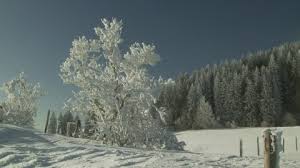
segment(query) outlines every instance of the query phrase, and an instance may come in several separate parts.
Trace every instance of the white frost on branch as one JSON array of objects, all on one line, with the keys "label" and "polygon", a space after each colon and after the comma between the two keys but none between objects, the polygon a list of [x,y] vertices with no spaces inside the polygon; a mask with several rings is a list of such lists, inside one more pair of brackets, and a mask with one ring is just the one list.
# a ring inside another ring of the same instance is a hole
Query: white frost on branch
[{"label": "white frost on branch", "polygon": [[167,140],[162,140],[168,131],[158,125],[159,121],[150,113],[155,101],[155,97],[154,93],[160,84],[164,83],[163,79],[157,80],[148,74],[147,68],[156,64],[160,59],[159,55],[155,52],[155,46],[143,43],[135,43],[130,46],[128,51],[123,55],[119,47],[122,41],[121,37],[122,27],[122,22],[115,19],[110,20],[102,19],[102,26],[94,29],[97,36],[95,39],[88,39],[84,36],[74,40],[70,51],[70,55],[60,67],[60,76],[65,84],[72,84],[78,87],[79,91],[74,94],[73,98],[66,102],[65,107],[73,111],[82,112],[89,115],[93,112],[95,120],[98,124],[98,137],[111,143],[116,143],[121,146],[128,145],[145,145],[151,147],[155,146],[162,147],[172,136]]},{"label": "white frost on branch", "polygon": [[35,84],[28,82],[25,78],[24,72],[22,72],[14,79],[7,82],[3,84],[2,89],[6,96],[4,102],[2,102],[2,106],[4,114],[2,115],[3,119],[2,119],[4,123],[12,124],[24,127],[34,127],[34,118],[36,114],[37,110],[38,103],[41,96],[45,95],[45,92],[41,88],[39,83]]}]

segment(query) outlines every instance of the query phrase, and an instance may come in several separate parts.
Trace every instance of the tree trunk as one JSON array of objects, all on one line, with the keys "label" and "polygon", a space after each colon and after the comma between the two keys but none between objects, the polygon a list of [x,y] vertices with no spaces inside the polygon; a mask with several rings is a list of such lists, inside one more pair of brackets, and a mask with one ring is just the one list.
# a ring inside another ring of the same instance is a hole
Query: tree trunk
[{"label": "tree trunk", "polygon": [[46,121],[44,133],[47,133],[48,125],[50,113],[50,109],[49,108]]}]

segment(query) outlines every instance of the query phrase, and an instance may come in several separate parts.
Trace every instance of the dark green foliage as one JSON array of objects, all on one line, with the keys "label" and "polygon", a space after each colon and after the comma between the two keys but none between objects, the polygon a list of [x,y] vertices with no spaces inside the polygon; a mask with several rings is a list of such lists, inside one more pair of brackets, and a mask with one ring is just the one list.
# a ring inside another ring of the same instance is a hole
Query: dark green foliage
[{"label": "dark green foliage", "polygon": [[52,112],[52,115],[51,115],[48,127],[48,131],[47,132],[51,134],[56,134],[57,128],[57,120],[56,116],[54,112]]},{"label": "dark green foliage", "polygon": [[93,136],[97,128],[96,127],[96,115],[94,114],[95,113],[90,111],[85,119],[84,130],[84,135],[85,137],[89,137]]},{"label": "dark green foliage", "polygon": [[57,120],[57,132],[56,130],[57,134],[62,134],[62,128],[63,120],[63,116],[61,112],[60,112],[59,116]]},{"label": "dark green foliage", "polygon": [[74,122],[72,113],[70,111],[66,112],[63,116],[62,125],[62,130],[61,128],[62,135],[66,135],[67,131],[67,123],[70,122]]},{"label": "dark green foliage", "polygon": [[[199,108],[195,104],[203,95],[207,102],[211,105],[214,117],[218,123],[224,126],[238,126],[242,127],[255,126],[282,126],[287,123],[300,123],[300,54],[300,43],[290,43],[265,51],[261,51],[254,54],[250,54],[240,60],[225,61],[222,65],[207,66],[190,74],[183,74],[179,75],[172,86],[167,86],[163,88],[157,103],[158,107],[165,107],[169,117],[167,125],[178,130],[185,129],[191,129],[193,125],[199,124],[197,120],[191,120],[198,113]],[[296,121],[289,121],[293,115]]]}]

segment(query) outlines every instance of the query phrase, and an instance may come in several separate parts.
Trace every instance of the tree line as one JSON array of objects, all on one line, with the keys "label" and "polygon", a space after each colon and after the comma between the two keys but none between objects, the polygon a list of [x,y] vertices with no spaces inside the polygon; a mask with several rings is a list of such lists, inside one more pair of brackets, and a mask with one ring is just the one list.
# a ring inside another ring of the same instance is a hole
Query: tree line
[{"label": "tree line", "polygon": [[210,128],[223,127],[247,127],[270,126],[286,126],[300,124],[300,108],[296,106],[299,101],[299,59],[300,43],[289,43],[264,51],[260,51],[237,60],[225,61],[218,65],[210,65],[195,71],[191,74],[180,74],[173,83],[164,86],[161,91],[157,102],[157,106],[163,109],[166,117],[165,124],[177,130]]},{"label": "tree line", "polygon": [[[68,111],[64,113],[62,113],[60,112],[58,117],[57,117],[55,112],[52,112],[51,115],[47,129],[47,133],[54,134],[58,134],[62,135],[67,136],[67,124],[68,122],[77,123],[78,121],[79,125],[78,136],[83,137],[88,137],[92,135],[93,133],[91,129],[92,125],[89,118],[86,118],[85,122],[84,127],[82,127],[82,123],[80,118],[77,114],[74,118],[73,112]],[[75,127],[71,127],[70,129],[71,133],[74,133],[75,131]]]}]

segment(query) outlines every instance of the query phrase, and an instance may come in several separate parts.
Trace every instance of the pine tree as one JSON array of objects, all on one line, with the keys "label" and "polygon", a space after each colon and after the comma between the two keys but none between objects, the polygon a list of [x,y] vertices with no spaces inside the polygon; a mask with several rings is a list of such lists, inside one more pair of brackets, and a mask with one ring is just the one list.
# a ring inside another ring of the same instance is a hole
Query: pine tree
[{"label": "pine tree", "polygon": [[74,120],[73,121],[73,116],[71,112],[69,111],[68,111],[64,114],[62,122],[62,135],[66,135],[67,133],[67,123],[69,122],[73,122]]},{"label": "pine tree", "polygon": [[225,95],[225,82],[223,78],[222,79],[223,75],[218,74],[215,76],[214,85],[214,94],[215,110],[215,114],[217,118],[217,120],[219,120],[221,124],[225,124],[226,121],[224,117],[227,114],[224,114]]},{"label": "pine tree", "polygon": [[[221,124],[225,125],[234,120],[238,126],[257,126],[261,124],[265,126],[279,126],[288,122],[283,122],[283,118],[290,118],[291,115],[295,117],[298,123],[300,120],[300,116],[297,112],[300,108],[298,101],[300,98],[298,90],[300,90],[299,84],[300,70],[300,42],[293,44],[286,44],[267,51],[260,51],[255,54],[251,54],[241,60],[225,61],[225,63],[219,65],[209,66],[193,72],[189,80],[187,76],[177,78],[175,85],[175,89],[173,93],[176,100],[173,110],[167,106],[170,111],[167,112],[174,114],[174,120],[179,124],[178,119],[187,114],[187,111],[194,111],[192,105],[191,94],[192,86],[196,87],[197,89],[201,90],[200,94],[196,96],[197,98],[202,95],[207,98],[208,103],[212,106],[213,112]],[[191,114],[194,116],[195,112]]]},{"label": "pine tree", "polygon": [[185,112],[182,116],[183,120],[181,128],[183,129],[187,129],[192,128],[192,122],[193,116],[195,113],[197,107],[197,103],[198,97],[200,94],[201,93],[197,93],[197,89],[196,86],[192,85],[190,88],[187,98],[187,102],[186,113]]},{"label": "pine tree", "polygon": [[282,112],[282,107],[281,90],[281,82],[279,76],[279,68],[274,56],[272,55],[271,55],[269,64],[267,68],[269,69],[270,73],[271,82],[272,88],[272,96],[274,103],[273,101],[275,108],[274,106],[274,111],[276,118],[275,124],[277,125],[279,124],[282,117],[283,117]]},{"label": "pine tree", "polygon": [[185,113],[186,109],[187,97],[189,90],[190,84],[189,80],[189,76],[186,74],[180,74],[178,78],[177,78],[175,82],[176,84],[175,90],[176,98],[175,100],[176,108],[174,116],[174,120],[175,128],[177,129],[181,129],[182,118],[181,116]]},{"label": "pine tree", "polygon": [[57,120],[57,131],[55,131],[59,134],[62,134],[63,120],[63,116],[61,112],[60,112],[59,116]]},{"label": "pine tree", "polygon": [[276,120],[276,112],[274,100],[272,96],[272,84],[270,72],[268,69],[268,68],[263,67],[262,70],[262,87],[261,98],[262,96],[260,107],[261,112],[263,121],[261,125],[264,126],[275,126]]},{"label": "pine tree", "polygon": [[244,106],[244,110],[246,115],[246,125],[251,126],[249,127],[257,126],[258,124],[258,118],[257,114],[258,108],[257,100],[258,98],[255,90],[255,86],[251,80],[249,79],[247,79],[247,84],[245,94]]},{"label": "pine tree", "polygon": [[48,131],[47,132],[51,134],[55,134],[57,129],[57,120],[56,116],[54,112],[52,112],[52,114],[50,118],[49,126],[48,127]]},{"label": "pine tree", "polygon": [[214,115],[211,107],[209,103],[207,102],[206,101],[204,96],[202,96],[198,102],[197,107],[197,108],[193,123],[193,128],[199,129],[212,128],[216,126],[216,123]]},{"label": "pine tree", "polygon": [[228,90],[229,92],[227,97],[227,101],[226,105],[229,106],[226,108],[230,111],[229,114],[230,112],[228,119],[229,118],[233,121],[239,125],[241,125],[243,116],[243,108],[242,99],[243,101],[242,94],[242,82],[241,75],[236,72],[233,74],[233,78],[230,82],[229,80]]},{"label": "pine tree", "polygon": [[257,67],[256,66],[253,76],[254,82],[253,82],[255,89],[256,99],[253,101],[255,101],[257,106],[256,110],[257,110],[256,116],[257,126],[259,126],[259,125],[262,121],[262,114],[260,110],[260,105],[262,85],[262,80],[259,68]]},{"label": "pine tree", "polygon": [[156,106],[160,109],[164,108],[164,124],[168,127],[174,128],[172,127],[176,126],[174,125],[175,115],[176,114],[175,111],[177,107],[176,100],[176,95],[175,84],[173,83],[169,83],[163,87],[161,91],[157,101]]}]

